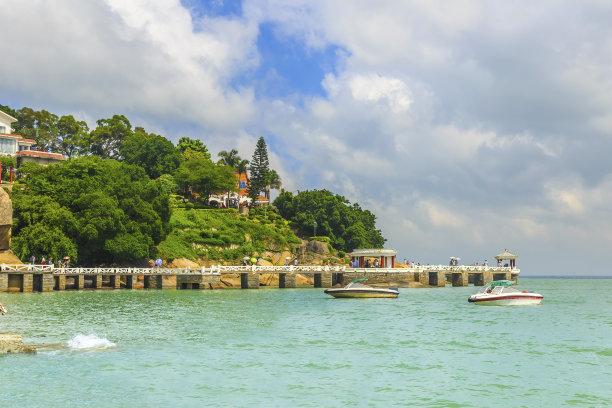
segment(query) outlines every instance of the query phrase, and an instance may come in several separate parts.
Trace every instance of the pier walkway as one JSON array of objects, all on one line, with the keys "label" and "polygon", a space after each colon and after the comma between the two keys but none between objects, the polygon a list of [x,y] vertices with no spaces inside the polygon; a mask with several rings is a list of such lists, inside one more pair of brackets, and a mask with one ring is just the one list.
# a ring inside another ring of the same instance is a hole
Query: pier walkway
[{"label": "pier walkway", "polygon": [[221,286],[222,275],[240,274],[242,288],[255,289],[260,287],[260,274],[278,274],[280,288],[295,288],[298,274],[314,277],[314,286],[324,288],[339,284],[346,284],[354,279],[366,278],[372,283],[395,282],[418,282],[424,285],[438,287],[445,286],[447,281],[452,283],[452,286],[483,285],[492,280],[505,279],[518,279],[520,269],[506,267],[429,265],[406,268],[350,268],[344,265],[302,266],[217,266],[194,268],[97,268],[93,267],[57,268],[51,265],[0,264],[0,292],[30,292],[35,291],[46,292],[55,290],[78,289],[124,288],[135,289],[138,278],[142,277],[142,287],[146,289],[162,289],[163,277],[176,277],[176,289],[215,289]]}]

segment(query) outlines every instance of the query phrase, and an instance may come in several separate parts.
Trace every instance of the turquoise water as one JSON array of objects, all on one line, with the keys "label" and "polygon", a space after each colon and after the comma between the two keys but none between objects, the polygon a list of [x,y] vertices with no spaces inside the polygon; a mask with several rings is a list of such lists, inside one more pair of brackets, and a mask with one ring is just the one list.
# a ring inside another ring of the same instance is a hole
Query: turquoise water
[{"label": "turquoise water", "polygon": [[208,406],[239,407],[337,407],[344,406],[369,407],[403,406],[442,407],[612,407],[612,279],[521,279],[519,288],[541,292],[545,297],[542,306],[512,307],[483,307],[467,303],[467,298],[476,288],[401,289],[398,299],[331,299],[318,288],[202,291],[142,291],[114,290],[0,295],[10,314],[0,318],[0,332],[21,333],[28,344],[39,346],[38,355],[0,355],[0,406],[5,407],[130,407],[153,406],[197,407]]}]

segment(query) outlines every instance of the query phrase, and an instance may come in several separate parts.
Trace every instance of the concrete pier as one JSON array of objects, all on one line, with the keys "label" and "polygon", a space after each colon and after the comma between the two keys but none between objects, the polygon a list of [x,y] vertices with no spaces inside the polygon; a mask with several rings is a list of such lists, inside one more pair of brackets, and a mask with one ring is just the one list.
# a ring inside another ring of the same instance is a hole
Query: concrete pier
[{"label": "concrete pier", "polygon": [[428,272],[429,276],[429,280],[428,284],[431,286],[440,287],[444,287],[446,283],[446,279],[445,277],[446,273],[443,271],[436,271],[434,272]]},{"label": "concrete pier", "polygon": [[83,275],[76,275],[74,276],[76,287],[74,287],[78,290],[83,290],[85,287],[85,276]]},{"label": "concrete pier", "polygon": [[296,288],[297,284],[297,275],[293,274],[284,273],[280,273],[279,276],[279,288]]},{"label": "concrete pier", "polygon": [[100,289],[102,288],[103,280],[103,275],[95,275],[91,278],[93,278],[93,287],[96,289]]},{"label": "concrete pier", "polygon": [[144,276],[144,288],[147,289],[162,289],[163,284],[162,286],[163,281],[162,279],[162,275],[154,275],[150,276]]},{"label": "concrete pier", "polygon": [[59,269],[44,265],[10,265],[0,264],[0,292],[45,292],[70,289],[83,290],[84,288],[99,289],[103,288],[116,289],[123,287],[130,289],[138,288],[136,279],[140,276],[144,277],[143,287],[149,289],[163,289],[163,276],[175,276],[177,289],[215,289],[221,287],[221,277],[225,274],[240,275],[240,287],[247,289],[257,289],[260,285],[260,274],[278,274],[278,284],[280,288],[297,288],[298,274],[306,274],[314,277],[314,287],[319,288],[328,288],[338,284],[345,285],[356,279],[367,279],[370,284],[403,284],[411,282],[417,282],[424,286],[435,287],[442,287],[450,280],[453,286],[466,286],[470,283],[480,287],[493,280],[508,279],[517,280],[521,270],[504,267],[472,266],[433,266],[405,268],[348,268],[342,265],[320,266],[220,266],[193,268],[63,268]]},{"label": "concrete pier", "polygon": [[121,285],[121,276],[119,275],[111,275],[110,278],[110,287],[114,289],[120,289]]},{"label": "concrete pier", "polygon": [[258,289],[259,287],[259,274],[257,273],[241,273],[241,288],[244,289]]},{"label": "concrete pier", "polygon": [[125,278],[125,284],[127,289],[134,289],[137,278],[135,275],[126,275]]},{"label": "concrete pier", "polygon": [[332,273],[328,272],[323,272],[325,273],[315,273],[314,276],[314,287],[317,288],[330,288],[333,286],[332,281]]},{"label": "concrete pier", "polygon": [[66,276],[64,275],[59,275],[54,277],[55,282],[54,289],[55,290],[62,291],[66,289]]},{"label": "concrete pier", "polygon": [[452,275],[452,286],[455,287],[468,286],[468,272],[466,271],[462,271],[458,272],[453,272]]}]

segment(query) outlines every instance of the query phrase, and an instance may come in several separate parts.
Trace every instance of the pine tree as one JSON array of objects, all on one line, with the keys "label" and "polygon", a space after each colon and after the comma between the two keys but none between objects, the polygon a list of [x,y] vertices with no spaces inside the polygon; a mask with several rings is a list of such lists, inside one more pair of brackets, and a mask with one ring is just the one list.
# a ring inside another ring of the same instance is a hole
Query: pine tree
[{"label": "pine tree", "polygon": [[251,198],[251,205],[253,206],[260,193],[265,190],[268,183],[269,166],[269,162],[266,144],[262,135],[258,140],[252,158],[250,165],[250,173],[248,193],[249,198]]}]

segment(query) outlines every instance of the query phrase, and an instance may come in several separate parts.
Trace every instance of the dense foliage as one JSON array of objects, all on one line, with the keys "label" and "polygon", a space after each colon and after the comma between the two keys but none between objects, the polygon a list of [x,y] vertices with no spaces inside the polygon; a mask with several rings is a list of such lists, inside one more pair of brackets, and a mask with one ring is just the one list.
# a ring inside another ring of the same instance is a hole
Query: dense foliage
[{"label": "dense foliage", "polygon": [[112,160],[106,160],[93,156],[70,160],[58,165],[40,166],[29,163],[21,168],[27,175],[24,186],[16,186],[13,192],[14,223],[13,228],[13,248],[17,256],[25,260],[31,255],[58,258],[68,256],[82,264],[112,263],[154,257],[154,246],[167,236],[170,211],[168,196],[160,182],[149,179],[142,168]]},{"label": "dense foliage", "polygon": [[120,147],[120,154],[126,163],[137,165],[143,168],[148,176],[155,179],[165,174],[172,174],[180,165],[182,158],[181,154],[177,148],[167,139],[161,136],[152,133],[148,134],[143,128],[136,128],[133,134],[127,137]]},{"label": "dense foliage", "polygon": [[262,254],[266,249],[279,250],[301,243],[287,224],[271,207],[264,215],[263,211],[252,211],[249,217],[239,215],[235,209],[212,210],[208,209],[200,210],[177,210],[173,212],[171,220],[172,231],[165,240],[158,246],[160,255],[165,259],[186,258],[196,261],[201,258],[238,262],[245,256],[251,257],[255,254]]},{"label": "dense foliage", "polygon": [[335,195],[325,189],[301,192],[294,196],[291,192],[284,191],[275,199],[274,204],[283,217],[293,222],[295,226],[302,235],[313,235],[315,221],[317,225],[317,235],[329,237],[331,245],[338,250],[349,251],[359,248],[381,248],[386,240],[382,237],[381,232],[375,227],[376,216],[367,210],[362,210],[357,203],[351,205],[347,199],[339,195]]}]

